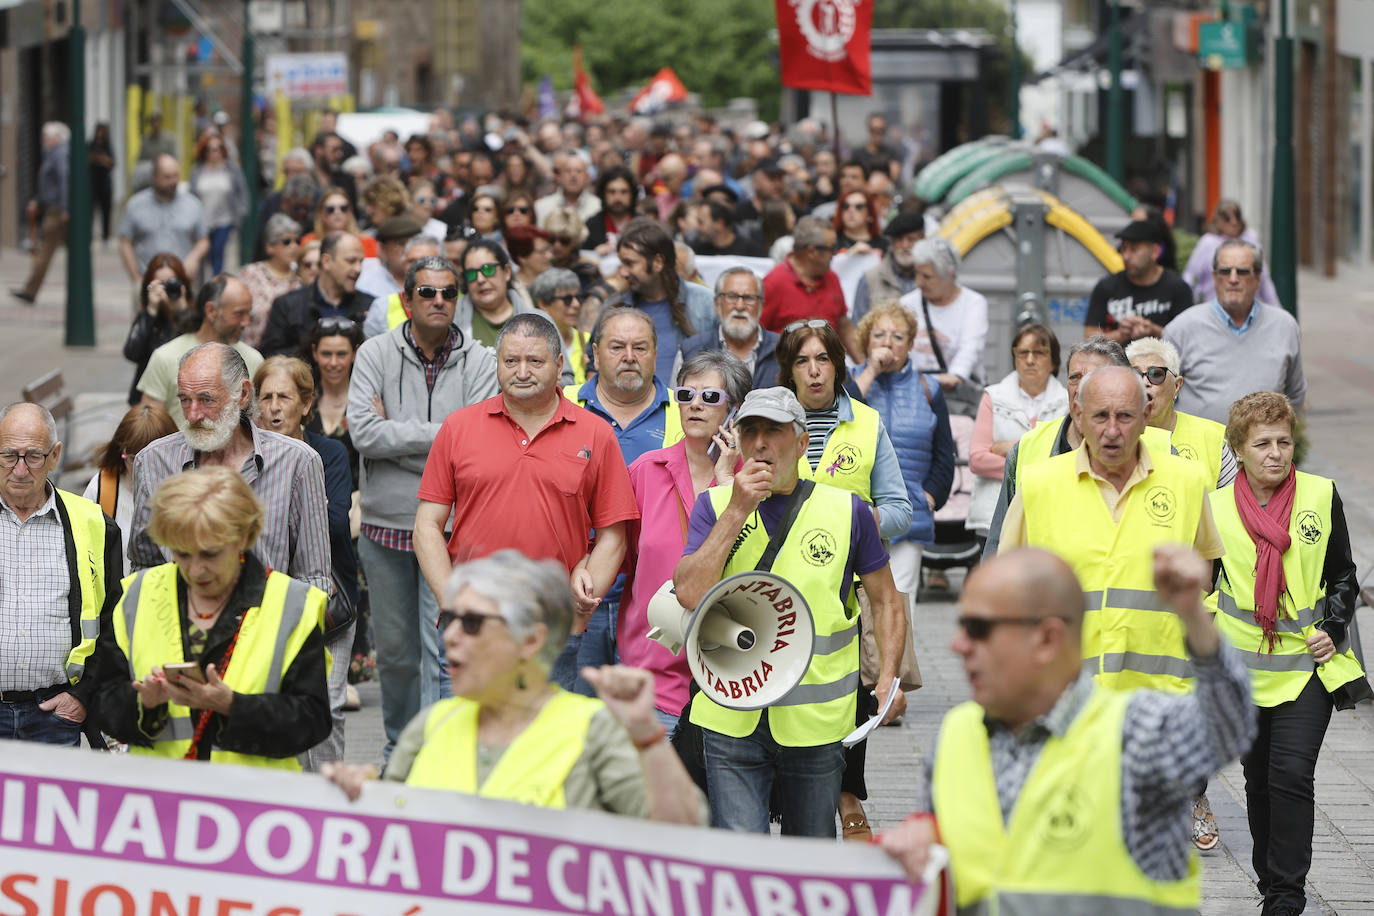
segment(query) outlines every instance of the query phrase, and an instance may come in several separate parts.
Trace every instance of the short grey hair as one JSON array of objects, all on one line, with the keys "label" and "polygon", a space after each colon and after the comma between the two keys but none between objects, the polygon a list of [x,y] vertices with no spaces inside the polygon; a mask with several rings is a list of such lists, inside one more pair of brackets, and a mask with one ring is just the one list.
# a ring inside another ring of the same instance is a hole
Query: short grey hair
[{"label": "short grey hair", "polygon": [[561,335],[552,320],[541,311],[518,313],[512,316],[501,329],[495,341],[495,348],[499,355],[502,343],[506,337],[512,336],[540,338],[546,343],[551,358],[558,358],[562,353],[563,342]]},{"label": "short grey hair", "polygon": [[1230,249],[1244,248],[1250,252],[1253,258],[1253,267],[1257,275],[1263,271],[1263,254],[1259,245],[1241,238],[1228,238],[1216,248],[1212,257],[1212,272],[1218,271],[1219,265],[1219,257],[1222,251]]},{"label": "short grey hair", "polygon": [[313,160],[308,150],[303,147],[290,148],[283,156],[282,163],[283,167],[289,162],[307,168],[313,168]]},{"label": "short grey hair", "polygon": [[757,285],[759,294],[763,296],[763,282],[752,269],[742,266],[733,266],[721,272],[718,276],[714,286],[714,296],[719,297],[723,291],[725,282],[729,277],[740,275],[747,275],[753,278]]},{"label": "short grey hair", "polygon": [[812,216],[806,216],[797,221],[793,231],[794,251],[799,251],[805,248],[824,245],[826,233],[834,233],[833,225],[820,218]]},{"label": "short grey hair", "polygon": [[1148,395],[1144,379],[1139,373],[1128,367],[1121,367],[1112,365],[1099,367],[1088,372],[1082,380],[1076,393],[1075,402],[1081,410],[1083,406],[1084,395],[1089,386],[1089,381],[1103,371],[1126,370],[1135,382],[1140,394],[1140,408],[1143,413],[1148,407]]},{"label": "short grey hair", "polygon": [[1176,347],[1171,343],[1160,338],[1144,337],[1134,341],[1125,348],[1125,352],[1128,359],[1133,361],[1138,357],[1152,357],[1156,359],[1177,377],[1181,372],[1181,357]]},{"label": "short grey hair", "polygon": [[414,249],[427,245],[434,247],[438,251],[443,251],[443,242],[429,235],[422,234],[413,237],[405,244],[403,251],[403,257],[409,260],[410,256]]},{"label": "short grey hair", "polygon": [[458,284],[459,273],[455,265],[446,258],[440,255],[432,255],[412,261],[407,268],[403,284],[404,293],[408,299],[414,295],[417,284],[416,276],[423,271],[431,271],[448,272],[454,277],[454,285]]},{"label": "short grey hair", "polygon": [[[231,397],[236,397],[244,382],[250,380],[250,374],[243,356],[232,347],[217,341],[213,341],[195,346],[182,355],[178,363],[178,379],[185,364],[202,353],[216,354],[220,363],[222,385]],[[255,391],[247,407],[241,412],[242,418],[250,422],[256,417],[258,405]]]},{"label": "short grey hair", "polygon": [[279,212],[271,216],[266,222],[264,236],[266,242],[270,244],[284,236],[291,235],[300,236],[302,232],[302,226],[287,214]]},{"label": "short grey hair", "polygon": [[1064,366],[1069,366],[1074,356],[1080,353],[1086,353],[1099,356],[1107,360],[1108,364],[1130,369],[1130,362],[1124,350],[1119,343],[1103,336],[1099,335],[1081,340],[1070,346],[1065,357]]},{"label": "short grey hair", "polygon": [[650,330],[651,337],[656,348],[658,341],[656,323],[649,313],[635,306],[621,305],[615,305],[602,310],[595,323],[591,338],[591,342],[594,347],[598,345],[605,326],[609,321],[626,316],[638,319],[646,323]]},{"label": "short grey hair", "polygon": [[753,378],[747,366],[732,354],[723,350],[708,349],[700,352],[683,362],[676,379],[678,386],[684,385],[687,378],[709,372],[717,372],[721,377],[732,406],[738,406],[753,387]]},{"label": "short grey hair", "polygon": [[30,407],[38,412],[48,436],[48,443],[50,447],[58,442],[58,431],[54,417],[48,409],[40,404],[24,401],[18,401],[10,404],[0,409],[0,425],[2,425],[12,410],[17,407]]},{"label": "short grey hair", "polygon": [[312,173],[297,175],[288,178],[284,183],[280,195],[282,199],[301,200],[308,200],[313,201],[315,197],[321,190],[319,183]]},{"label": "short grey hair", "polygon": [[341,171],[351,175],[360,168],[365,175],[370,176],[374,174],[374,168],[370,160],[364,156],[360,155],[355,155],[343,161],[340,167]]},{"label": "short grey hair", "polygon": [[48,121],[42,126],[41,133],[44,138],[50,138],[60,143],[66,143],[70,141],[71,132],[69,128],[65,123],[58,121]]},{"label": "short grey hair", "polygon": [[948,240],[942,237],[923,238],[913,246],[911,255],[913,265],[930,265],[940,278],[954,278],[957,274],[960,262],[959,254]]},{"label": "short grey hair", "polygon": [[580,280],[574,272],[565,268],[552,267],[546,270],[538,275],[530,285],[530,295],[537,304],[547,304],[560,295],[560,291],[570,289],[578,292],[581,287]]},{"label": "short grey hair", "polygon": [[528,637],[541,622],[546,628],[545,640],[536,657],[536,663],[548,674],[567,641],[574,612],[567,571],[554,560],[533,560],[514,549],[506,548],[479,559],[457,565],[450,575],[444,597],[444,605],[449,606],[463,589],[470,588],[495,604],[513,639],[518,643]]}]

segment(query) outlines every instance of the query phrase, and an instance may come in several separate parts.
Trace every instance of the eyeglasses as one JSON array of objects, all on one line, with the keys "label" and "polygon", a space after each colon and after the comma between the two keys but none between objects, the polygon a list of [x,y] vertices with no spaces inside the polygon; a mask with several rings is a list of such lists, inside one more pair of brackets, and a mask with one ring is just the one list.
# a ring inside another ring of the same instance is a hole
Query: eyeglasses
[{"label": "eyeglasses", "polygon": [[0,468],[11,469],[15,468],[21,459],[28,468],[35,470],[41,468],[56,447],[55,445],[46,452],[30,451],[21,453],[13,450],[6,450],[0,451]]},{"label": "eyeglasses", "polygon": [[476,281],[479,274],[484,277],[489,278],[494,277],[500,266],[494,262],[490,262],[477,268],[464,270],[464,277],[467,283],[471,283]]},{"label": "eyeglasses", "polygon": [[420,298],[426,300],[434,299],[438,295],[447,301],[457,301],[459,294],[459,289],[454,285],[449,285],[442,288],[438,288],[431,286],[417,286],[414,293]]},{"label": "eyeglasses", "polygon": [[687,386],[681,386],[672,389],[674,399],[677,404],[691,404],[699,394],[703,403],[710,406],[718,405],[729,401],[728,393],[721,389],[715,388],[703,388],[699,389]]},{"label": "eyeglasses", "polygon": [[344,317],[325,317],[318,320],[317,327],[323,330],[330,331],[341,331],[345,333],[352,332],[357,326],[357,322]]},{"label": "eyeglasses", "polygon": [[1055,615],[1042,616],[993,617],[959,616],[956,621],[968,638],[974,641],[983,641],[989,638],[996,627],[1006,624],[1013,624],[1023,626],[1035,626]]},{"label": "eyeglasses", "polygon": [[856,203],[847,203],[842,206],[844,210],[867,210],[867,204],[862,202],[858,202]]},{"label": "eyeglasses", "polygon": [[565,307],[570,307],[575,303],[580,301],[580,297],[577,293],[551,297],[548,301],[551,303],[558,303]]},{"label": "eyeglasses", "polygon": [[808,319],[795,321],[785,326],[783,330],[784,335],[803,328],[820,329],[831,327],[826,319]]},{"label": "eyeglasses", "polygon": [[423,206],[430,206],[436,203],[436,198],[429,196],[418,196],[414,198],[414,203]]},{"label": "eyeglasses", "polygon": [[1162,385],[1167,379],[1170,371],[1167,367],[1161,366],[1152,366],[1142,370],[1137,370],[1140,376],[1146,380],[1149,384],[1157,386]]},{"label": "eyeglasses", "polygon": [[737,305],[741,303],[748,305],[755,305],[763,302],[763,297],[759,295],[749,294],[743,294],[732,292],[722,292],[718,298],[731,305]]},{"label": "eyeglasses", "polygon": [[299,243],[299,237],[286,237],[276,239],[272,244],[283,245],[294,245]]},{"label": "eyeglasses", "polygon": [[460,623],[463,633],[470,636],[475,636],[479,634],[485,622],[489,620],[505,621],[500,615],[484,614],[473,612],[468,612],[461,614],[446,610],[442,610],[438,617],[438,626],[440,634],[444,632],[455,622]]},{"label": "eyeglasses", "polygon": [[530,206],[524,205],[515,205],[508,207],[508,213],[516,213],[529,214],[532,209]]},{"label": "eyeglasses", "polygon": [[1231,276],[1248,277],[1252,275],[1256,272],[1252,267],[1218,267],[1213,270],[1214,274],[1220,276]]},{"label": "eyeglasses", "polygon": [[313,260],[301,261],[298,265],[299,269],[308,270],[318,270],[319,266],[319,259]]},{"label": "eyeglasses", "polygon": [[324,205],[322,208],[324,212],[329,214],[342,213],[346,213],[350,211],[351,207],[350,205],[345,203],[346,204],[328,205]]},{"label": "eyeglasses", "polygon": [[1014,357],[1023,361],[1028,361],[1033,358],[1045,358],[1050,355],[1050,351],[1045,348],[1023,348],[1013,350]]}]

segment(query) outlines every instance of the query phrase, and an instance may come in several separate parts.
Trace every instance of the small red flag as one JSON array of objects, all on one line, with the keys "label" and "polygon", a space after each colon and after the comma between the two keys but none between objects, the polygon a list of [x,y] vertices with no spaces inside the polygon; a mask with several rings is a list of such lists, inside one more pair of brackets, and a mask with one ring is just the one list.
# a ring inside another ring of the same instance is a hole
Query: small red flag
[{"label": "small red flag", "polygon": [[660,111],[669,103],[683,101],[688,98],[688,91],[674,71],[669,67],[665,66],[651,79],[631,101],[629,108],[632,113],[643,114],[650,114]]},{"label": "small red flag", "polygon": [[590,79],[583,66],[582,51],[580,44],[573,47],[574,92],[567,105],[567,112],[570,116],[580,118],[593,114],[599,114],[605,111],[604,105],[592,86]]},{"label": "small red flag", "polygon": [[788,87],[869,96],[872,86],[870,49],[873,0],[775,0],[779,37],[782,84]]}]

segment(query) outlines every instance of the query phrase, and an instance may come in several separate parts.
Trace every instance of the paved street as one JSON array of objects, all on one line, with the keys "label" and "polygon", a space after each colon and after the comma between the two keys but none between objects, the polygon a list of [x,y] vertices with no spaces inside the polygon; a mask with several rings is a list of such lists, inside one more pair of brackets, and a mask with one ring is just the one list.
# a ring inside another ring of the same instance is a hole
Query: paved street
[{"label": "paved street", "polygon": [[[1374,307],[1374,270],[1345,267],[1335,281],[1304,272],[1300,280],[1305,365],[1310,388],[1306,427],[1313,447],[1305,469],[1335,478],[1345,506],[1363,584],[1374,584],[1374,463],[1367,457],[1374,452],[1374,323],[1355,319]],[[121,412],[133,368],[119,354],[130,317],[130,291],[114,250],[96,254],[98,346],[92,350],[62,347],[63,257],[56,258],[36,308],[25,307],[3,292],[22,283],[28,260],[21,251],[0,253],[0,322],[6,330],[0,341],[0,397],[18,398],[22,385],[60,366],[77,404],[78,422],[69,448],[82,455],[105,438]],[[1374,915],[1374,706],[1367,704],[1357,711],[1334,714],[1318,769],[1317,812],[1309,912]],[[880,827],[901,819],[913,806],[923,778],[919,759],[928,749],[943,712],[967,695],[956,658],[946,650],[956,612],[950,603],[925,604],[915,640],[926,685],[912,697],[903,726],[878,730],[868,755],[869,817]],[[1204,856],[1204,914],[1256,913],[1242,775],[1237,764],[1225,770],[1208,791],[1222,830],[1222,845]],[[379,698],[376,683],[363,685],[365,708],[348,716],[349,759],[374,761],[381,743]],[[1374,652],[1374,611],[1359,611],[1367,653]],[[80,491],[87,479],[72,474],[63,486]]]}]

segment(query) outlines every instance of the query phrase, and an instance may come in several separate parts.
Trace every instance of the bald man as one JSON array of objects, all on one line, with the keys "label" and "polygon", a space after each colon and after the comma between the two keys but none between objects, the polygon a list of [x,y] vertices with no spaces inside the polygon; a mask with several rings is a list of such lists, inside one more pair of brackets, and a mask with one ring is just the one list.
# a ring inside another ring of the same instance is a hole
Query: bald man
[{"label": "bald man", "polygon": [[970,575],[959,601],[961,615],[949,648],[961,657],[973,698],[945,716],[932,757],[928,814],[916,816],[880,836],[879,843],[919,881],[933,841],[950,849],[959,912],[1132,913],[1195,913],[1201,896],[1198,865],[1189,830],[1188,803],[1210,775],[1240,755],[1254,737],[1255,721],[1243,662],[1217,633],[1200,597],[1211,582],[1211,563],[1186,547],[1165,544],[1150,551],[1152,588],[1183,629],[1198,688],[1191,694],[1102,690],[1079,665],[1085,596],[1067,563],[1039,548],[1015,550],[985,562]]},{"label": "bald man", "polygon": [[1148,411],[1143,379],[1131,368],[1105,365],[1086,374],[1071,405],[1072,420],[1084,438],[1079,448],[1025,468],[1023,485],[1008,507],[1000,548],[1004,552],[1023,545],[1043,546],[1066,560],[1089,595],[1083,641],[1084,667],[1097,674],[1105,686],[1127,689],[1139,686],[1182,693],[1191,688],[1192,675],[1184,647],[1182,627],[1174,616],[1163,612],[1150,575],[1152,550],[1161,543],[1190,544],[1208,560],[1224,553],[1206,496],[1209,483],[1200,464],[1148,447],[1142,439]]}]

